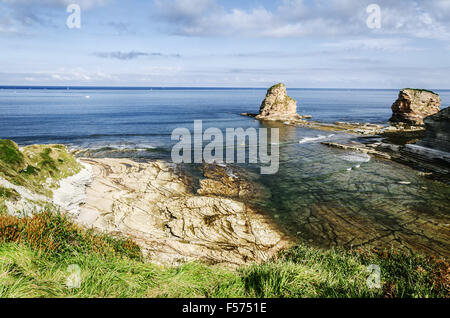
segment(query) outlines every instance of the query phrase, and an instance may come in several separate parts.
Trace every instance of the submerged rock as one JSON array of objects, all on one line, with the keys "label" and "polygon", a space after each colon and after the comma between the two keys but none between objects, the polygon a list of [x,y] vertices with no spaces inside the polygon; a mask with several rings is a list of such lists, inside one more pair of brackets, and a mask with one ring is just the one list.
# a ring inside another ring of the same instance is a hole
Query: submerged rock
[{"label": "submerged rock", "polygon": [[199,182],[200,187],[197,191],[197,194],[205,196],[209,196],[211,195],[243,200],[260,199],[267,196],[271,195],[267,193],[266,189],[261,188],[258,184],[251,182],[248,178],[244,177],[244,173],[249,173],[242,170],[236,171],[236,166],[234,169],[230,167],[211,164],[205,164],[203,168],[203,176],[206,177]]},{"label": "submerged rock", "polygon": [[284,83],[280,83],[275,85],[268,89],[266,96],[260,108],[259,116],[255,116],[259,119],[274,120],[280,120],[299,119],[300,117],[297,113],[297,105],[296,101],[287,95],[286,87]]},{"label": "submerged rock", "polygon": [[415,89],[404,89],[400,91],[398,98],[392,106],[393,115],[390,120],[392,122],[399,123],[403,123],[411,125],[424,125],[423,119],[440,111],[441,99],[439,95],[431,91]]},{"label": "submerged rock", "polygon": [[446,152],[450,152],[450,107],[447,107],[438,113],[434,115],[427,117],[424,121],[426,128],[425,138],[420,142],[421,145]]}]

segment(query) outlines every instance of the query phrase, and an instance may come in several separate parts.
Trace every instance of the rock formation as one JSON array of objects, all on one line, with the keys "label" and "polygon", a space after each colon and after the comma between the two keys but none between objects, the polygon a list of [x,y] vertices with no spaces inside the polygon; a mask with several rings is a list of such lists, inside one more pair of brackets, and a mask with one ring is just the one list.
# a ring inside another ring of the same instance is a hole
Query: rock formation
[{"label": "rock formation", "polygon": [[247,204],[237,200],[243,198],[247,200],[257,190],[228,167],[206,166],[204,172],[205,179],[201,180],[199,189],[194,189],[192,180],[187,176],[182,174],[175,165],[159,161],[139,163],[128,159],[82,159],[83,162],[92,166],[94,175],[92,184],[88,187],[86,203],[76,217],[76,223],[107,233],[119,235],[133,239],[141,247],[146,258],[152,262],[167,265],[175,265],[188,261],[203,261],[230,266],[262,261],[272,257],[290,242],[277,229],[269,217],[257,212]]},{"label": "rock formation", "polygon": [[410,125],[424,125],[423,119],[440,111],[441,99],[439,95],[431,91],[415,89],[404,89],[400,91],[399,96],[395,103],[392,106],[393,115],[390,120],[391,122],[404,123]]},{"label": "rock formation", "polygon": [[261,106],[259,114],[256,118],[258,119],[273,120],[282,120],[299,119],[300,117],[297,113],[297,106],[296,101],[287,95],[286,87],[284,83],[280,83],[275,85],[268,89],[266,96]]},{"label": "rock formation", "polygon": [[434,115],[425,118],[424,122],[426,127],[426,134],[424,139],[419,143],[424,146],[442,151],[450,152],[450,107],[448,107]]}]

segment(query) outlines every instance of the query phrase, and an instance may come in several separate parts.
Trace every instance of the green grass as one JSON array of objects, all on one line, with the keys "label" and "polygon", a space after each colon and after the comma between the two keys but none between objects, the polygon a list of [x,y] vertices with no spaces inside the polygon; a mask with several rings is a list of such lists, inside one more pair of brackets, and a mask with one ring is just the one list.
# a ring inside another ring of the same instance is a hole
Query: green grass
[{"label": "green grass", "polygon": [[[234,270],[200,263],[190,263],[176,267],[164,267],[146,263],[132,242],[99,234],[79,228],[59,213],[45,213],[29,218],[22,219],[0,215],[0,297],[219,297],[263,297],[267,298],[294,297],[449,297],[449,266],[446,262],[420,256],[410,256],[390,251],[361,250],[349,251],[335,249],[324,251],[304,246],[298,246],[283,252],[274,260]],[[369,289],[366,283],[368,275],[366,269],[369,264],[380,265],[382,289]],[[65,285],[70,273],[67,268],[74,263],[80,268],[81,287],[72,289]]]},{"label": "green grass", "polygon": [[0,201],[3,197],[3,199],[14,200],[18,200],[20,199],[20,195],[19,194],[16,190],[7,188],[0,186]]},{"label": "green grass", "polygon": [[0,140],[0,163],[13,169],[17,170],[22,168],[25,162],[24,156],[19,150],[16,144],[10,140]]},{"label": "green grass", "polygon": [[16,201],[20,200],[20,195],[16,190],[7,188],[0,186],[0,214],[6,213],[7,212],[6,201]]},{"label": "green grass", "polygon": [[[0,176],[10,182],[16,185],[25,187],[31,191],[51,197],[52,195],[52,189],[56,186],[58,181],[75,174],[81,170],[81,166],[72,155],[69,154],[64,146],[60,145],[35,145],[24,147],[21,152],[18,146],[12,140],[0,140]],[[49,179],[47,186],[42,185]]]},{"label": "green grass", "polygon": [[[124,258],[104,258],[95,253],[70,256],[63,258],[50,258],[46,255],[23,245],[13,244],[0,244],[0,297],[113,297],[117,298],[130,297],[204,297],[218,295],[231,296],[234,291],[232,285],[222,293],[217,287],[226,284],[236,278],[234,273],[221,269],[216,269],[206,265],[196,263],[192,263],[173,269],[169,269],[150,264]],[[68,269],[73,263],[80,267],[81,288],[70,289],[65,285],[70,273]]]}]

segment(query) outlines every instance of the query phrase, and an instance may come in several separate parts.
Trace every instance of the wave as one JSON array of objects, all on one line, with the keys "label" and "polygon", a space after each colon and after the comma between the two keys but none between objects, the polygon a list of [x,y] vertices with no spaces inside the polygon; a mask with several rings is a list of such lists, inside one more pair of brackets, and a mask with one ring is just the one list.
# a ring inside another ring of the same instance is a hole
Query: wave
[{"label": "wave", "polygon": [[1,138],[10,139],[20,142],[26,140],[41,141],[43,140],[51,142],[57,141],[59,142],[73,140],[89,140],[93,139],[113,137],[117,138],[124,137],[150,137],[167,136],[171,136],[171,133],[131,133],[127,134],[102,134],[80,135],[69,135],[65,136],[45,135],[30,135],[26,136],[6,137]]},{"label": "wave", "polygon": [[319,135],[315,137],[306,137],[302,138],[299,142],[300,144],[309,143],[326,139],[335,136],[334,134],[331,134],[327,136],[323,135]]},{"label": "wave", "polygon": [[147,159],[164,159],[170,158],[171,151],[168,149],[160,147],[145,148],[123,147],[112,146],[104,147],[80,147],[69,147],[70,151],[75,151],[77,157],[102,158],[124,158]]}]

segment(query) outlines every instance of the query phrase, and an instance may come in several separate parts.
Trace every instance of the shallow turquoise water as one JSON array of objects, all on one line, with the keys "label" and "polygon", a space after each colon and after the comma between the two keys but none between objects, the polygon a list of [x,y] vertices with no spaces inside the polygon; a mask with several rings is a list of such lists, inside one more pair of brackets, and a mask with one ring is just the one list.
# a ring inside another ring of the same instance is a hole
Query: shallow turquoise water
[{"label": "shallow turquoise water", "polygon": [[[364,245],[401,248],[407,251],[420,251],[427,254],[435,254],[448,257],[450,249],[450,186],[424,177],[417,171],[397,163],[343,150],[329,148],[319,143],[300,144],[294,143],[283,143],[280,149],[281,161],[279,174],[259,177],[259,181],[270,189],[271,195],[262,205],[263,210],[268,211],[281,226],[300,240],[319,247],[341,246],[356,247]],[[284,138],[295,141],[304,134],[303,129],[287,127],[282,129]],[[324,132],[313,132],[319,134]]]}]

